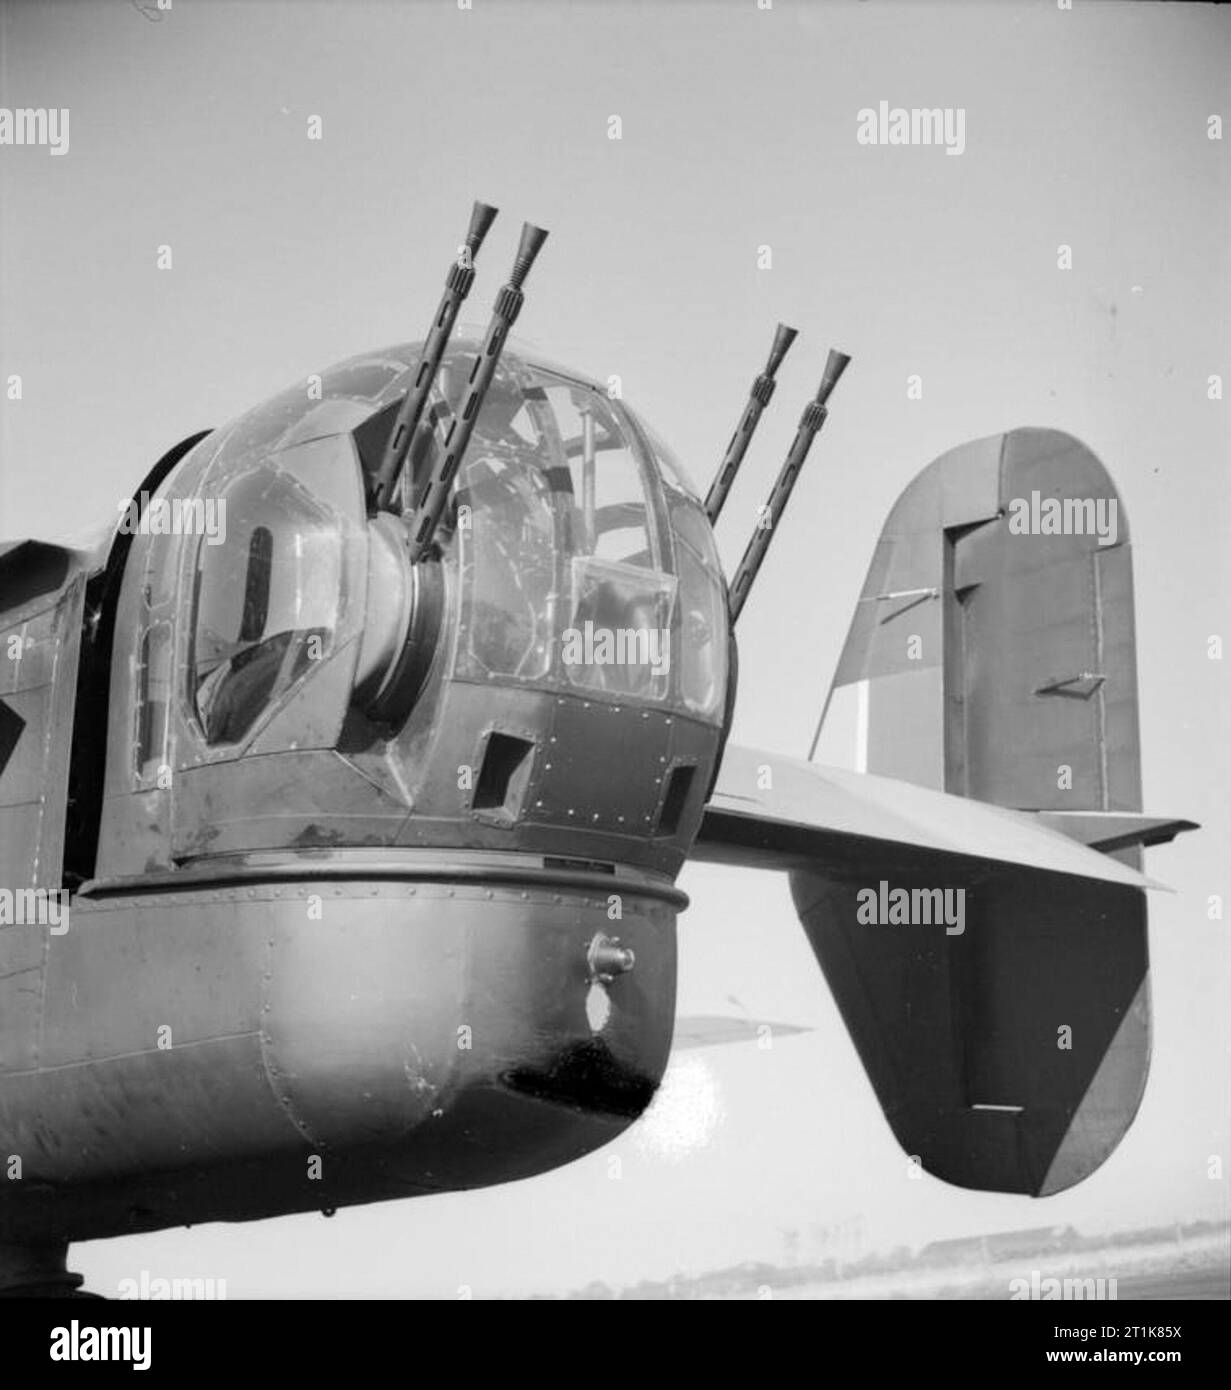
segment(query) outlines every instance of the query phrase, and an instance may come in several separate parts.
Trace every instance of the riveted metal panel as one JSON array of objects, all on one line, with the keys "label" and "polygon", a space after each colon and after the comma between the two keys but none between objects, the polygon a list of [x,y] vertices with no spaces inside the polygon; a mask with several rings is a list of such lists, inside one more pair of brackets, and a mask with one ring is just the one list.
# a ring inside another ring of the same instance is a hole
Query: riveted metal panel
[{"label": "riveted metal panel", "polygon": [[[55,1064],[0,1076],[0,1148],[28,1157],[20,1201],[0,1187],[0,1239],[51,1233],[83,1238],[222,1217],[254,1217],[509,1180],[559,1165],[609,1140],[648,1104],[667,1060],[674,1012],[675,964],[674,907],[619,877],[623,913],[613,922],[607,896],[589,889],[396,879],[308,880],[104,898],[80,912],[49,980],[49,1014],[63,1038]],[[605,984],[607,1018],[586,1011],[594,984],[587,952],[597,933],[618,937],[636,956],[633,969]],[[307,1159],[323,1157],[322,1182],[307,1182]],[[171,1027],[171,1047],[158,1047],[158,1029]],[[288,862],[287,871],[312,872],[310,863]]]},{"label": "riveted metal panel", "polygon": [[[48,926],[37,923],[0,925],[0,1073],[32,1068],[37,1060],[42,991],[44,956],[48,941]],[[3,814],[0,812],[0,835],[3,835]]]},{"label": "riveted metal panel", "polygon": [[123,906],[111,899],[99,904],[80,896],[75,900],[69,933],[52,939],[49,947],[42,1066],[54,1067],[159,1049],[161,1029],[169,1029],[171,1046],[194,1045],[213,1037],[243,1033],[258,1027],[263,920],[273,909],[239,893],[234,916],[211,902],[173,894],[136,897]]},{"label": "riveted metal panel", "polygon": [[651,834],[668,765],[672,716],[639,708],[557,696],[553,708],[549,756],[543,760],[539,779],[533,789],[529,818],[622,834]]},{"label": "riveted metal panel", "polygon": [[[0,667],[9,667],[10,690],[2,696],[11,746],[0,772],[0,807],[21,807],[11,842],[0,842],[0,866],[6,887],[59,888],[63,859],[64,827],[85,580],[84,573],[73,577],[50,609],[17,625],[10,635],[23,636],[20,661],[8,661],[6,643]],[[33,854],[29,848],[31,826],[34,840]]]}]

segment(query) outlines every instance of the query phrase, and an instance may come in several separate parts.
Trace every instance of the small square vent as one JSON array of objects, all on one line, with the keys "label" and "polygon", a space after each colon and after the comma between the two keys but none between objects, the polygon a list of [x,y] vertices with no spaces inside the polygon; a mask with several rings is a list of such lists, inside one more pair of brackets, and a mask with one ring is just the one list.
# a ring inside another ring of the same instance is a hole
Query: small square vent
[{"label": "small square vent", "polygon": [[473,812],[515,819],[519,817],[530,775],[535,745],[532,741],[513,735],[493,731],[488,737],[472,803]]},{"label": "small square vent", "polygon": [[669,774],[658,822],[657,834],[671,837],[677,833],[692,785],[696,768],[692,765],[675,766]]}]

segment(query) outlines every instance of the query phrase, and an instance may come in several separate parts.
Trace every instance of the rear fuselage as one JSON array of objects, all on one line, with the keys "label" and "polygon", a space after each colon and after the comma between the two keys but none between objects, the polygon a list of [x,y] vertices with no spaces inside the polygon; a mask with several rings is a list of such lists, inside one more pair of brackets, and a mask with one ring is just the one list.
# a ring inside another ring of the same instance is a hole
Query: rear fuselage
[{"label": "rear fuselage", "polygon": [[[17,1157],[20,1180],[0,1181],[0,1243],[89,1238],[212,1219],[243,1219],[504,1181],[558,1166],[610,1140],[648,1105],[667,1062],[674,1016],[676,876],[698,827],[730,713],[724,586],[701,505],[631,414],[592,383],[507,353],[465,460],[431,565],[407,565],[397,512],[370,518],[363,502],[369,423],[402,391],[416,352],[400,347],[340,365],[202,439],[150,486],[108,548],[0,613],[0,637],[37,635],[7,666],[0,695],[25,725],[0,784],[6,882],[73,890],[66,933],[37,922],[0,927],[0,1159]],[[436,443],[425,428],[404,481],[406,511]],[[449,409],[448,361],[437,405]]]}]

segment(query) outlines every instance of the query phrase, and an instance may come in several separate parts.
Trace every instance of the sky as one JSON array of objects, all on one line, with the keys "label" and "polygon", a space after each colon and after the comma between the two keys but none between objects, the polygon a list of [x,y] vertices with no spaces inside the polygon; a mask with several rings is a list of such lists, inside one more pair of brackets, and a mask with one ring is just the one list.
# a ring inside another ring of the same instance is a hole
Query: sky
[{"label": "sky", "polygon": [[[1091,1231],[1226,1215],[1228,1181],[1208,1177],[1210,1155],[1227,1160],[1231,1037],[1226,921],[1208,920],[1208,898],[1228,899],[1229,658],[1209,660],[1207,639],[1228,625],[1231,428],[1209,378],[1231,381],[1231,138],[1209,139],[1209,116],[1231,120],[1231,13],[1211,6],[1001,0],[997,5],[726,0],[502,0],[326,3],[208,0],[0,3],[0,106],[70,109],[69,153],[0,145],[0,384],[21,376],[21,400],[0,391],[0,536],[65,534],[105,522],[167,448],[351,353],[423,334],[475,197],[501,207],[468,309],[481,323],[527,219],[551,230],[516,331],[552,359],[599,377],[620,374],[626,399],[669,441],[704,490],[781,318],[801,331],[717,533],[731,573],[832,345],[854,358],[739,626],[742,671],[735,739],[804,757],[885,513],[929,460],[961,442],[1026,424],[1070,431],[1111,469],[1133,530],[1145,810],[1200,820],[1203,830],[1149,853],[1149,871],[1177,891],[1150,899],[1155,1040],[1151,1079],[1136,1123],[1106,1165],[1079,1187],[1040,1203],[910,1179],[795,917],[785,879],[703,866],[684,870],[679,1008],[807,1025],[766,1052],[738,1045],[679,1054],[651,1114],[613,1146],[563,1170],[505,1187],[240,1226],[218,1225],[75,1247],[71,1264],[101,1293],[139,1275],[226,1278],[229,1297],[520,1295],[696,1271],[738,1261],[888,1247],[977,1232],[1068,1222]],[[857,113],[879,104],[965,110],[965,150],[860,145]]]}]

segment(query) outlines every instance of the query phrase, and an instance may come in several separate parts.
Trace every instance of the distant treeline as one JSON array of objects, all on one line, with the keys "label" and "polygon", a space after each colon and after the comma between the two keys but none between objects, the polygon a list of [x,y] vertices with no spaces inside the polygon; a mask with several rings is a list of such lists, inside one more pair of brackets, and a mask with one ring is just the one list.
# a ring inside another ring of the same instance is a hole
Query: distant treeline
[{"label": "distant treeline", "polygon": [[598,1280],[561,1296],[567,1299],[595,1300],[716,1298],[755,1293],[761,1288],[782,1289],[882,1275],[985,1267],[992,1264],[1034,1258],[1040,1259],[1150,1245],[1179,1247],[1208,1236],[1229,1233],[1228,1224],[1207,1220],[1087,1236],[1070,1226],[1045,1227],[932,1242],[917,1251],[905,1246],[851,1260],[829,1260],[785,1266],[763,1262],[749,1262],[697,1275],[677,1275],[662,1281],[644,1280],[634,1285],[616,1289]]}]

